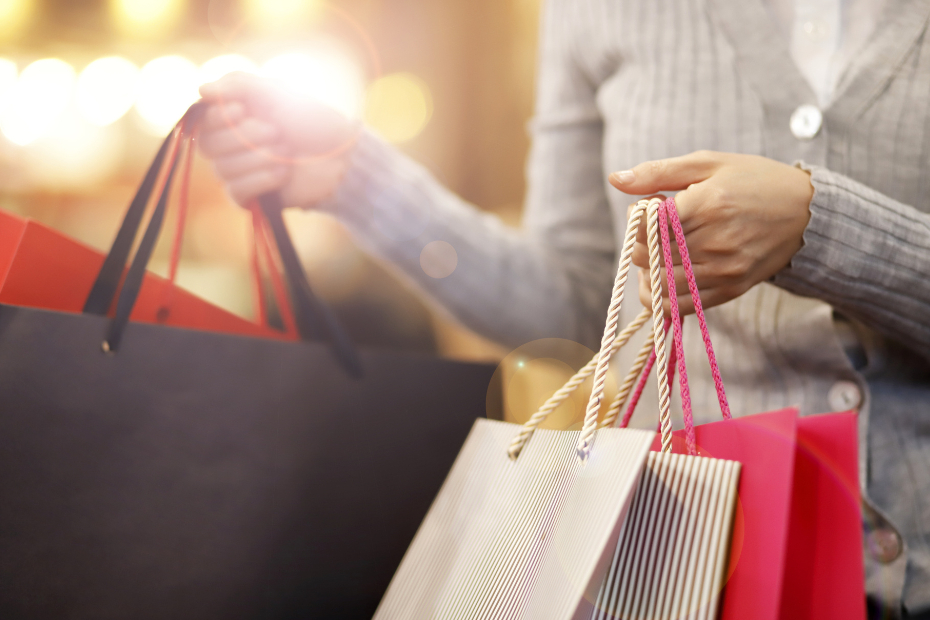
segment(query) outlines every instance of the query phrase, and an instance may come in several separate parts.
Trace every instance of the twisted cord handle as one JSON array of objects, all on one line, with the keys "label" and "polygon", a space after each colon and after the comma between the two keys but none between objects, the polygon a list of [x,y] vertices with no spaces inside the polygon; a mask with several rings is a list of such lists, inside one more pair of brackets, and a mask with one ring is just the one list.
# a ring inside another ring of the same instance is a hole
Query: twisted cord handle
[{"label": "twisted cord handle", "polygon": [[653,199],[649,201],[639,201],[631,212],[621,253],[620,260],[597,364],[595,369],[592,390],[588,403],[583,426],[576,449],[577,454],[583,462],[587,460],[598,426],[597,420],[604,391],[607,372],[611,355],[610,347],[615,335],[624,293],[624,289],[632,260],[632,252],[640,222],[645,211],[652,213],[657,211],[661,199]]},{"label": "twisted cord handle", "polygon": [[[653,341],[654,335],[650,330],[632,366],[606,414],[601,424],[601,429],[613,426],[619,416],[620,411],[626,403],[653,351]],[[644,309],[640,316],[648,318],[650,314],[649,309]],[[624,416],[624,423],[620,426],[625,427],[629,420]]]},{"label": "twisted cord handle", "polygon": [[[547,400],[539,409],[522,427],[511,443],[508,452],[511,459],[516,459],[531,436],[547,417],[573,393],[595,370],[598,358],[597,353],[595,356],[564,385]],[[627,343],[649,318],[650,314],[648,310],[644,309],[617,337],[614,341],[611,348],[611,356]]]},{"label": "twisted cord handle", "polygon": [[[661,285],[662,267],[662,261],[660,257],[660,246],[658,225],[659,213],[662,201],[658,199],[650,201],[647,220],[647,240],[650,268],[650,288],[652,297],[653,327],[654,334],[663,334],[664,320]],[[670,410],[670,389],[667,381],[659,380],[658,384],[662,451],[670,454],[672,447],[672,434]],[[658,377],[668,377],[668,363],[665,338],[654,338]],[[671,287],[674,291],[674,282]]]}]

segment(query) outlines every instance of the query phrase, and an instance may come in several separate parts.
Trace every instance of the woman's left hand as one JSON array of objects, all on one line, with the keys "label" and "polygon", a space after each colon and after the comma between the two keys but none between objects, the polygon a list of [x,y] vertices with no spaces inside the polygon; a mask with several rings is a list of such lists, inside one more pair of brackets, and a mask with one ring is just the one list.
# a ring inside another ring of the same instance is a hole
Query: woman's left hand
[{"label": "woman's left hand", "polygon": [[[611,185],[627,194],[644,195],[678,191],[675,199],[704,307],[719,305],[739,296],[756,284],[769,278],[786,266],[802,245],[802,236],[810,218],[809,206],[814,192],[808,173],[798,168],[759,156],[701,151],[684,156],[642,163],[631,170],[610,174]],[[646,220],[642,219],[632,260],[640,269],[640,297],[644,305],[651,307],[648,272],[648,251],[646,245]],[[674,251],[676,293],[683,313],[694,312],[679,254]],[[665,306],[668,313],[668,295],[664,276],[662,280]]]}]

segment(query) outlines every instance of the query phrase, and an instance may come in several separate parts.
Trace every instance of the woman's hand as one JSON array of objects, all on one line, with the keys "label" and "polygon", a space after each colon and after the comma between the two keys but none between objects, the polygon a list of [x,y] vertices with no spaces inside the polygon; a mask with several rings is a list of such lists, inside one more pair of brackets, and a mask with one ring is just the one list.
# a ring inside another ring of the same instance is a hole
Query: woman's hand
[{"label": "woman's hand", "polygon": [[285,205],[307,208],[333,195],[348,167],[348,157],[358,132],[358,126],[324,105],[294,96],[273,81],[244,73],[233,73],[200,88],[202,97],[210,103],[201,127],[199,140],[203,154],[213,161],[216,172],[223,180],[229,193],[242,206],[265,192],[280,191]]},{"label": "woman's hand", "polygon": [[[769,278],[786,266],[802,245],[802,236],[810,218],[809,206],[814,192],[808,173],[800,169],[759,156],[700,151],[685,156],[643,163],[631,170],[611,174],[609,180],[613,186],[628,194],[641,195],[679,191],[675,199],[704,307],[711,307],[734,299],[756,284]],[[648,272],[648,252],[646,244],[646,223],[644,218],[640,227],[633,255],[633,263],[640,267],[639,280],[640,297],[644,305],[651,306]],[[673,250],[676,291],[683,314],[694,312],[678,251]],[[664,276],[662,280],[665,306],[668,313],[668,292]]]}]

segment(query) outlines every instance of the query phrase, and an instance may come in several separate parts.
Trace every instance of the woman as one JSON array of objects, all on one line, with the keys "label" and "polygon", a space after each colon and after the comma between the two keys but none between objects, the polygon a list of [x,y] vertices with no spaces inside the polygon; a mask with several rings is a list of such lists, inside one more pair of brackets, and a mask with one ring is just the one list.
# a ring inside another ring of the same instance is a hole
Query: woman
[{"label": "woman", "polygon": [[[451,194],[420,167],[365,131],[358,135],[332,111],[284,103],[269,84],[240,74],[202,88],[203,97],[213,101],[201,145],[241,204],[266,191],[280,190],[289,205],[334,212],[370,252],[394,263],[418,286],[478,332],[512,346],[543,337],[564,337],[597,347],[629,204],[644,195],[674,191],[693,260],[722,372],[737,416],[798,404],[804,414],[859,409],[862,431],[862,481],[871,500],[864,508],[867,587],[873,613],[917,618],[930,611],[930,344],[930,114],[930,41],[925,36],[930,0],[899,0],[884,7],[874,0],[811,2],[779,0],[549,0],[543,23],[537,103],[523,228],[515,232]],[[422,272],[418,258],[424,245],[440,238],[456,249],[459,265],[453,275],[437,281]],[[709,373],[695,363],[693,394],[697,415],[706,421],[718,415]],[[685,337],[690,359],[699,359],[700,339],[688,321]],[[675,283],[682,307],[691,307],[682,277]],[[641,242],[634,262],[645,268],[647,255]],[[624,318],[629,321],[639,308],[627,307]]]}]

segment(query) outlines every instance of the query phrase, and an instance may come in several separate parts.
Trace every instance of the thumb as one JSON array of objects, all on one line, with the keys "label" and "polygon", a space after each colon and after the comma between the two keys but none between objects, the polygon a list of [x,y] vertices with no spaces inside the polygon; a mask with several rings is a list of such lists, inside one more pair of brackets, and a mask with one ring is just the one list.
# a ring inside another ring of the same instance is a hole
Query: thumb
[{"label": "thumb", "polygon": [[612,185],[623,192],[632,195],[646,195],[666,191],[682,191],[692,184],[702,182],[711,176],[721,163],[719,154],[706,151],[700,151],[683,156],[645,162],[636,166],[631,170],[615,172],[608,176]]}]

